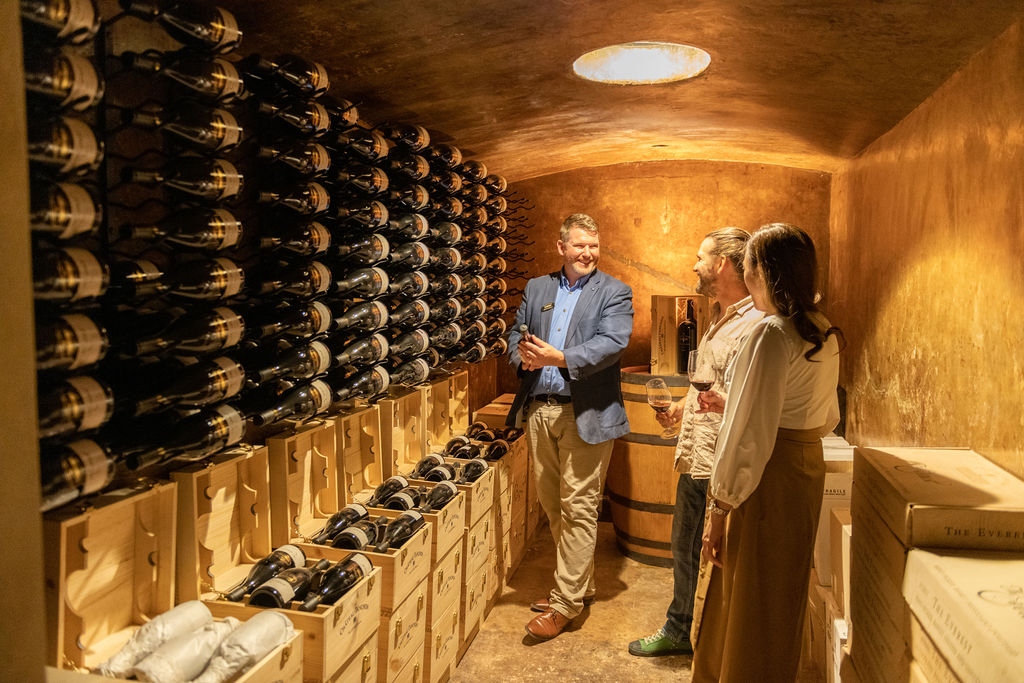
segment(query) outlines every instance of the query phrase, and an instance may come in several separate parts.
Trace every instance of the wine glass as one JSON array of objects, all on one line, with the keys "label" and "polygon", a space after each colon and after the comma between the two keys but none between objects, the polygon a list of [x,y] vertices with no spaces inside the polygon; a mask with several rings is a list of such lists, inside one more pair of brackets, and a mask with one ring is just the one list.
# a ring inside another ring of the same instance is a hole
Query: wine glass
[{"label": "wine glass", "polygon": [[[689,351],[688,360],[688,374],[690,385],[699,392],[704,392],[710,390],[714,382],[713,370],[709,364],[702,361],[698,350]],[[712,422],[710,416],[704,412],[702,422]]]},{"label": "wine glass", "polygon": [[[662,378],[653,378],[646,383],[647,401],[655,411],[661,413],[667,412],[672,405],[673,399],[671,392]],[[665,439],[675,437],[676,431],[676,425],[664,429],[660,436]]]}]

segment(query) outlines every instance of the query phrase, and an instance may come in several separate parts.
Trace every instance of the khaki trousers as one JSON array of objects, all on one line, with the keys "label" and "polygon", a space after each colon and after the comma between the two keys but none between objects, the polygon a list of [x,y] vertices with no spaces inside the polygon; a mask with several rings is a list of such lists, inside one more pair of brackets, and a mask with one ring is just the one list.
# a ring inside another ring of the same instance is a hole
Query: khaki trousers
[{"label": "khaki trousers", "polygon": [[594,445],[583,441],[578,434],[572,405],[532,402],[528,408],[526,430],[530,445],[539,500],[547,516],[556,548],[555,586],[549,597],[551,607],[571,620],[583,610],[583,598],[595,593],[593,563],[597,537],[597,518],[603,491],[604,480],[613,446],[613,439]]}]

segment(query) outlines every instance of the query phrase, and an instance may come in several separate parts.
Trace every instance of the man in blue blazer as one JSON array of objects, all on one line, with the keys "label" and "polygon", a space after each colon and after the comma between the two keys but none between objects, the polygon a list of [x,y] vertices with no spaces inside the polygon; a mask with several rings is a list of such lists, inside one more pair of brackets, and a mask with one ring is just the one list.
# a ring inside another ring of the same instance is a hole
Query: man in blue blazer
[{"label": "man in blue blazer", "polygon": [[525,422],[540,502],[548,518],[557,551],[554,587],[548,598],[531,603],[531,608],[542,613],[527,623],[526,632],[541,640],[556,637],[594,598],[593,560],[597,534],[597,516],[614,439],[630,432],[620,390],[620,358],[632,334],[632,288],[596,268],[599,257],[599,229],[592,218],[584,214],[572,214],[564,221],[556,247],[563,260],[562,270],[528,281],[509,339],[510,361],[520,374],[521,385],[509,414],[508,424],[518,426]]}]

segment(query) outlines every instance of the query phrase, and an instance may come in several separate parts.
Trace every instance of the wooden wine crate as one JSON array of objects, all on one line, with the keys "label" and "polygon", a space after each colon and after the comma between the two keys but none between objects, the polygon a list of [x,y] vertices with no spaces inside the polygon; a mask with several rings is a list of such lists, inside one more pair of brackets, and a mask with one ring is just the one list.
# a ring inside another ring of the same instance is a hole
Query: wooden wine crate
[{"label": "wooden wine crate", "polygon": [[685,317],[687,299],[693,302],[694,316],[697,326],[697,339],[699,340],[707,328],[708,316],[706,297],[698,295],[689,296],[653,295],[651,307],[651,374],[658,375],[683,374],[687,373],[686,359],[681,360],[682,368],[678,358],[678,325]]},{"label": "wooden wine crate", "polygon": [[43,517],[45,595],[48,637],[48,663],[59,668],[89,669],[106,660],[123,646],[139,626],[174,606],[175,534],[177,488],[175,483],[140,484],[138,488],[116,490],[93,497],[82,503],[61,508],[48,513]]},{"label": "wooden wine crate", "polygon": [[402,603],[393,610],[384,610],[380,618],[380,627],[378,639],[378,683],[389,683],[397,679],[398,675],[411,660],[416,659],[421,663],[427,625],[426,605],[428,590],[427,580],[422,580],[414,588]]},{"label": "wooden wine crate", "polygon": [[[387,683],[422,683],[423,679],[423,663],[421,659],[413,657],[406,665],[392,680]],[[424,644],[422,641],[419,645],[420,650],[424,647]],[[425,632],[424,634],[424,642],[425,640]]]},{"label": "wooden wine crate", "polygon": [[271,537],[274,547],[288,543],[294,537],[307,537],[317,532],[322,525],[321,519],[328,517],[341,508],[341,469],[337,455],[335,421],[332,417],[302,425],[295,429],[272,437],[267,440],[269,452],[271,517]]},{"label": "wooden wine crate", "polygon": [[468,427],[470,420],[469,381],[469,374],[467,370],[461,370],[451,374],[449,378],[449,408],[448,412],[450,422],[449,429],[450,435],[463,434]]},{"label": "wooden wine crate", "polygon": [[491,541],[493,528],[491,520],[486,517],[478,521],[476,525],[467,530],[463,546],[463,577],[472,575],[486,564],[488,555],[492,546]]},{"label": "wooden wine crate", "polygon": [[406,389],[402,388],[389,393],[388,398],[379,401],[383,458],[382,467],[382,476],[386,478],[396,473],[396,463],[416,462],[426,455],[425,416],[426,408],[422,393],[414,389]]},{"label": "wooden wine crate", "polygon": [[[245,620],[266,609],[272,609],[286,615],[303,634],[302,680],[308,683],[326,680],[334,676],[377,627],[381,598],[381,568],[375,567],[369,576],[364,577],[333,605],[321,605],[313,612],[301,612],[294,608],[298,606],[297,602],[285,609],[252,607],[244,603],[214,598],[203,601],[216,617],[234,617]],[[307,566],[315,565],[316,559],[307,559]]]},{"label": "wooden wine crate", "polygon": [[485,595],[486,601],[484,612],[485,618],[493,607],[502,593],[504,582],[504,564],[503,559],[500,553],[501,543],[496,541],[496,546],[492,548],[487,557],[486,567],[487,579]]},{"label": "wooden wine crate", "polygon": [[510,492],[512,517],[521,517],[523,528],[525,528],[525,516],[527,507],[528,493],[528,469],[526,463],[528,459],[524,458],[521,465],[515,462],[510,485]]},{"label": "wooden wine crate", "polygon": [[514,574],[525,554],[526,544],[525,509],[513,512],[510,528],[509,549],[511,560],[509,566],[509,575]]},{"label": "wooden wine crate", "polygon": [[468,575],[461,592],[460,601],[459,648],[457,659],[460,662],[483,622],[485,607],[489,593],[489,585],[490,573],[486,565],[481,565],[472,573]]},{"label": "wooden wine crate", "polygon": [[436,627],[440,618],[448,607],[458,601],[463,574],[463,550],[460,546],[452,549],[431,571],[428,576],[427,623],[428,630]]},{"label": "wooden wine crate", "polygon": [[[432,539],[429,557],[430,567],[435,567],[442,558],[454,547],[461,547],[465,529],[464,523],[466,498],[464,493],[460,492],[452,499],[440,511],[428,513],[422,513],[424,518],[432,527]],[[396,518],[401,512],[382,508],[369,508],[371,516]],[[410,483],[432,486],[434,482],[422,482],[412,479]]]},{"label": "wooden wine crate", "polygon": [[356,493],[370,489],[383,480],[383,453],[380,418],[380,411],[376,404],[335,415],[336,450],[340,455],[341,483],[342,493],[341,504],[345,505],[356,500]]},{"label": "wooden wine crate", "polygon": [[505,534],[511,529],[513,506],[513,487],[499,493],[492,510],[495,514],[494,520],[495,528],[495,534],[499,537]]},{"label": "wooden wine crate", "polygon": [[[509,393],[498,396],[495,400],[483,407],[475,411],[472,416],[472,422],[482,422],[491,428],[498,428],[506,426],[507,417],[512,403],[514,399],[514,394]],[[454,433],[461,433],[457,431]]]},{"label": "wooden wine crate", "polygon": [[177,603],[198,599],[201,595],[212,591],[221,592],[238,583],[248,572],[252,564],[272,552],[271,532],[270,486],[267,447],[232,449],[201,463],[192,464],[170,473],[170,477],[177,483],[177,528],[176,567]]},{"label": "wooden wine crate", "polygon": [[372,634],[354,653],[333,678],[327,680],[331,683],[375,683],[378,675],[378,634],[379,628],[375,628]]},{"label": "wooden wine crate", "polygon": [[443,612],[432,627],[428,628],[425,634],[425,645],[423,654],[424,668],[424,680],[433,683],[449,679],[456,665],[459,643],[460,606],[458,600],[454,600]]},{"label": "wooden wine crate", "polygon": [[[483,518],[494,503],[494,488],[497,470],[492,462],[490,467],[476,481],[465,484],[457,484],[458,488],[466,495],[466,517],[465,522],[467,527],[472,527],[482,518]],[[455,458],[445,458],[445,462],[455,465],[460,465],[466,461]]]},{"label": "wooden wine crate", "polygon": [[432,378],[425,384],[414,387],[421,395],[424,408],[424,435],[426,452],[440,451],[446,442],[451,438],[450,397],[449,377],[445,375]]}]

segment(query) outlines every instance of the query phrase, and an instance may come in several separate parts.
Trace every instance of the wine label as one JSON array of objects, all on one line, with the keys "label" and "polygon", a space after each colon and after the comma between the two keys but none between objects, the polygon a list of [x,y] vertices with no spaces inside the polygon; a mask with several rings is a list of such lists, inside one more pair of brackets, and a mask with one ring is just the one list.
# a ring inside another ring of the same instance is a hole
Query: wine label
[{"label": "wine label", "polygon": [[222,297],[227,298],[235,295],[239,293],[244,282],[244,274],[242,270],[234,261],[224,258],[218,258],[213,261],[219,265],[223,273],[224,282],[222,288]]},{"label": "wine label", "polygon": [[234,346],[240,341],[244,330],[244,323],[242,319],[236,312],[229,308],[225,307],[220,307],[213,310],[221,317],[224,322],[225,327],[223,348]]},{"label": "wine label", "polygon": [[310,264],[310,271],[313,288],[313,293],[318,294],[323,293],[329,288],[332,279],[331,272],[326,266],[318,261],[312,261]]},{"label": "wine label", "polygon": [[374,348],[378,358],[383,358],[387,356],[389,351],[389,345],[386,338],[379,334],[374,334],[371,338],[371,344]]},{"label": "wine label", "polygon": [[443,481],[438,484],[439,487],[443,487],[449,490],[453,497],[458,494],[458,488],[453,482],[449,481]]},{"label": "wine label", "polygon": [[321,253],[325,251],[330,247],[331,241],[331,233],[320,222],[315,222],[310,225],[310,243],[313,248],[313,254]]},{"label": "wine label", "polygon": [[312,101],[309,105],[310,122],[313,124],[314,129],[310,133],[313,137],[317,137],[327,131],[330,126],[330,116],[325,107],[318,103]]},{"label": "wine label", "polygon": [[375,249],[376,260],[378,262],[387,258],[391,250],[389,241],[382,235],[375,233],[372,236]]},{"label": "wine label", "polygon": [[[329,409],[332,402],[332,390],[326,383],[321,380],[315,380],[310,384],[317,394],[318,402],[317,414],[324,412]],[[327,357],[329,360],[330,356],[328,353]]]},{"label": "wine label", "polygon": [[85,474],[81,493],[85,495],[98,491],[106,485],[108,478],[110,465],[106,454],[101,446],[91,439],[79,439],[68,444],[68,448],[76,454],[82,463]]},{"label": "wine label", "polygon": [[375,313],[373,326],[369,329],[376,329],[384,324],[388,318],[388,311],[386,306],[382,302],[376,301],[372,301],[373,307]]},{"label": "wine label", "polygon": [[356,547],[360,548],[364,548],[370,543],[370,539],[364,530],[355,526],[350,526],[342,531],[341,534],[346,534],[352,537],[356,540]]},{"label": "wine label", "polygon": [[215,159],[215,166],[218,170],[214,173],[219,176],[221,191],[216,199],[221,200],[225,200],[235,196],[240,192],[242,181],[242,176],[234,165],[227,161],[222,159]]},{"label": "wine label", "polygon": [[276,550],[284,553],[291,557],[294,567],[301,567],[305,566],[306,557],[303,551],[295,545],[289,544],[279,546]]},{"label": "wine label", "polygon": [[79,248],[68,248],[63,251],[74,265],[78,276],[78,281],[70,300],[75,301],[82,299],[100,296],[105,291],[106,285],[103,266],[92,252]]},{"label": "wine label", "polygon": [[225,357],[217,357],[212,362],[222,370],[220,376],[223,382],[223,390],[220,395],[222,399],[230,398],[240,392],[244,382],[245,376],[243,368],[235,360]]},{"label": "wine label", "polygon": [[312,316],[316,321],[316,328],[313,336],[326,333],[330,326],[332,321],[332,312],[326,305],[321,302],[314,302],[312,306]]},{"label": "wine label", "polygon": [[324,146],[316,143],[310,143],[307,149],[308,166],[306,170],[313,175],[318,175],[328,170],[331,165],[331,159],[328,151]]},{"label": "wine label", "polygon": [[81,417],[78,430],[83,431],[94,429],[105,423],[111,415],[113,407],[113,402],[106,387],[94,378],[86,376],[69,377],[67,383],[72,386],[81,398]]},{"label": "wine label", "polygon": [[215,23],[221,30],[221,34],[215,46],[213,46],[214,51],[227,51],[231,49],[240,42],[242,33],[238,26],[237,20],[233,14],[227,10],[220,8],[214,8],[221,19]]},{"label": "wine label", "polygon": [[221,233],[220,242],[216,248],[226,248],[237,244],[241,234],[241,222],[229,211],[217,208],[213,210],[214,217],[210,220],[211,224],[217,226],[217,231]]},{"label": "wine label", "polygon": [[102,331],[93,320],[82,314],[69,314],[61,317],[63,321],[70,329],[75,339],[73,359],[68,369],[72,370],[95,363],[103,357],[108,342]]},{"label": "wine label", "polygon": [[307,187],[310,200],[310,213],[317,214],[324,212],[330,207],[330,195],[326,189],[322,184],[315,182],[310,182]]},{"label": "wine label", "polygon": [[243,89],[243,81],[234,65],[230,61],[218,58],[213,60],[213,69],[219,77],[214,79],[218,86],[219,94],[219,99],[226,101],[233,99],[239,95]]},{"label": "wine label", "polygon": [[357,503],[352,503],[347,505],[346,505],[344,509],[352,510],[354,512],[361,518],[368,516],[368,511],[364,505]]},{"label": "wine label", "polygon": [[435,476],[440,478],[435,481],[441,481],[450,480],[452,476],[451,472],[445,468],[440,467],[438,466],[429,471],[426,476]]},{"label": "wine label", "polygon": [[387,500],[386,504],[396,499],[404,503],[404,507],[400,505],[398,509],[408,510],[415,506],[415,501],[410,495],[399,491]]},{"label": "wine label", "polygon": [[353,553],[348,556],[347,560],[351,561],[359,567],[364,577],[369,575],[373,571],[373,566],[369,559],[361,553]]},{"label": "wine label", "polygon": [[319,341],[314,341],[310,343],[310,352],[314,357],[316,361],[316,368],[313,374],[318,375],[325,373],[330,368],[332,357],[330,350],[326,345]]},{"label": "wine label", "polygon": [[387,274],[383,269],[375,267],[371,269],[373,272],[373,280],[375,287],[374,294],[380,294],[386,291],[390,284],[390,280]]},{"label": "wine label", "polygon": [[213,410],[223,418],[227,436],[224,446],[230,446],[239,443],[242,439],[244,434],[245,420],[241,413],[231,406],[225,405],[220,405]]},{"label": "wine label", "polygon": [[294,587],[285,579],[278,577],[273,577],[262,584],[259,588],[276,591],[280,597],[285,606],[294,598],[295,594]]},{"label": "wine label", "polygon": [[60,57],[66,63],[69,74],[68,91],[59,106],[64,107],[71,105],[72,109],[76,111],[85,111],[99,100],[101,88],[99,76],[93,64],[87,59],[78,55],[64,54]]},{"label": "wine label", "polygon": [[242,130],[235,117],[228,111],[221,109],[217,109],[212,122],[214,128],[222,131],[221,140],[215,149],[220,150],[229,149],[237,145],[241,137]]},{"label": "wine label", "polygon": [[74,44],[78,44],[95,34],[98,24],[95,6],[87,0],[71,0],[66,5],[67,17],[64,25],[57,34],[58,41],[71,37]]},{"label": "wine label", "polygon": [[89,125],[79,119],[63,117],[61,121],[67,132],[68,138],[65,151],[66,155],[66,160],[59,173],[68,173],[76,169],[83,168],[93,170],[97,168],[102,158],[102,152],[96,137]]},{"label": "wine label", "polygon": [[422,514],[417,511],[413,510],[410,510],[403,512],[401,516],[406,518],[413,522],[419,521],[423,519]]},{"label": "wine label", "polygon": [[329,76],[324,66],[317,62],[309,62],[312,69],[310,73],[310,80],[316,94],[325,92],[329,89],[330,83]]}]

